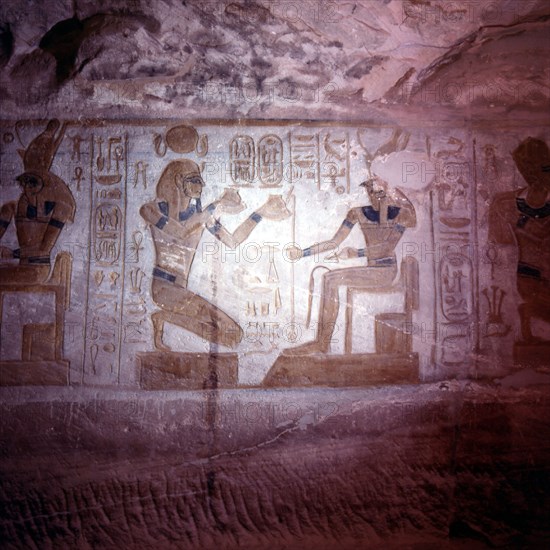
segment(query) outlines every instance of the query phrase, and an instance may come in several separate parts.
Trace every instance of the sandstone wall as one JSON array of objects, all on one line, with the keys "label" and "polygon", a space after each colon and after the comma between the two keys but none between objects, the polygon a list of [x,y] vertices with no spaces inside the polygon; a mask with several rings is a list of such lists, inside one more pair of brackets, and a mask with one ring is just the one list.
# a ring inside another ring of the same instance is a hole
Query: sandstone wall
[{"label": "sandstone wall", "polygon": [[540,548],[548,544],[548,513],[550,202],[549,6],[543,0],[486,2],[405,0],[212,2],[62,1],[3,2],[0,11],[0,247],[0,430],[2,435],[0,539],[6,548],[442,548]]}]

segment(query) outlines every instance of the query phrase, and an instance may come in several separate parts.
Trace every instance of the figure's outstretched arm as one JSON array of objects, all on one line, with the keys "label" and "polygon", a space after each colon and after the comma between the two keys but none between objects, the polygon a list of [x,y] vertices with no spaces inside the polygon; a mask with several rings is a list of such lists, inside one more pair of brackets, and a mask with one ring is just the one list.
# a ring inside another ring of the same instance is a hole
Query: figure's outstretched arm
[{"label": "figure's outstretched arm", "polygon": [[353,227],[358,220],[356,211],[353,209],[348,212],[346,217],[332,238],[332,239],[317,243],[303,250],[295,249],[295,252],[298,258],[329,252],[339,247],[350,233]]},{"label": "figure's outstretched arm", "polygon": [[213,215],[206,225],[208,231],[229,248],[233,250],[245,240],[246,240],[251,233],[262,219],[262,217],[258,212],[254,212],[238,226],[232,234],[224,228],[219,220],[215,219]]}]

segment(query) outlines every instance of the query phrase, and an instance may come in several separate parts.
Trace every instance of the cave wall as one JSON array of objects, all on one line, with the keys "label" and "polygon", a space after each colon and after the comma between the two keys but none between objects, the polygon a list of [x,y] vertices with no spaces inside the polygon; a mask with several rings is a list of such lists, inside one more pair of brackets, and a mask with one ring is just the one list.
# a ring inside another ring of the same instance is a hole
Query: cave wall
[{"label": "cave wall", "polygon": [[430,2],[425,0],[340,2],[110,2],[4,2],[0,8],[0,186],[2,231],[0,365],[2,456],[0,538],[7,548],[215,547],[274,548],[542,547],[548,540],[549,324],[548,315],[550,163],[548,32],[550,12],[546,2]]}]

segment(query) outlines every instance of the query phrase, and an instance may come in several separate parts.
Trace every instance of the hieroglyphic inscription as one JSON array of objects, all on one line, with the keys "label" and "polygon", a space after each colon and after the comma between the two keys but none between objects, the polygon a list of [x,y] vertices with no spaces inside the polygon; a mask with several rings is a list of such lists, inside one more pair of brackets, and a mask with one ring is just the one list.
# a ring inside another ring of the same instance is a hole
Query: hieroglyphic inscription
[{"label": "hieroglyphic inscription", "polygon": [[[499,276],[504,263],[495,247],[476,253],[478,225],[490,224],[485,210],[478,217],[476,205],[493,198],[486,182],[495,182],[501,152],[485,137],[478,145],[458,129],[442,137],[426,135],[426,130],[344,124],[242,122],[152,121],[75,121],[48,125],[43,122],[5,123],[0,144],[2,182],[13,180],[34,163],[62,179],[75,197],[79,213],[56,242],[59,269],[50,273],[71,296],[64,323],[72,336],[61,344],[46,295],[33,298],[45,315],[25,318],[21,331],[21,356],[31,361],[56,354],[67,359],[74,382],[98,385],[139,385],[139,366],[147,364],[147,353],[156,353],[152,364],[188,368],[199,355],[198,365],[210,370],[192,380],[199,387],[214,387],[218,367],[230,365],[242,384],[331,385],[414,381],[420,352],[428,363],[432,356],[425,349],[435,345],[435,363],[454,373],[463,372],[476,353],[513,330],[510,312],[518,306],[513,288]],[[514,205],[516,233],[526,239],[539,238],[546,219],[546,206]],[[434,172],[408,189],[401,168],[400,155],[413,153]],[[527,299],[522,311],[523,331],[541,332],[539,309]],[[3,325],[9,312],[22,301],[11,295],[4,301]],[[2,244],[12,239],[15,251],[18,237],[10,225]],[[488,277],[479,285],[480,258]],[[373,369],[371,378],[362,378],[367,360]],[[6,188],[13,202],[22,192]],[[33,159],[27,150],[33,142],[37,152]],[[166,382],[148,379],[150,388]],[[212,363],[204,359],[209,352],[217,357]]]},{"label": "hieroglyphic inscription", "polygon": [[258,174],[261,184],[265,187],[276,187],[280,185],[283,177],[283,144],[280,138],[272,133],[261,138],[258,144]]},{"label": "hieroglyphic inscription", "polygon": [[444,367],[458,368],[463,367],[470,362],[473,355],[474,347],[478,346],[478,311],[475,305],[477,301],[477,268],[473,253],[477,251],[475,231],[477,227],[475,203],[475,184],[471,158],[467,156],[466,138],[452,136],[440,143],[430,142],[430,148],[434,151],[431,159],[434,177],[432,194],[433,214],[433,248],[436,259],[438,276],[436,281],[439,306],[436,311],[435,322],[438,331],[437,358]]},{"label": "hieroglyphic inscription", "polygon": [[117,382],[120,378],[120,363],[123,311],[123,300],[125,269],[125,223],[128,158],[128,136],[124,133],[112,133],[103,132],[91,134],[92,150],[90,172],[91,243],[88,269],[96,284],[88,286],[86,345],[83,369],[84,375]]},{"label": "hieroglyphic inscription", "polygon": [[323,181],[328,183],[331,190],[335,190],[339,194],[350,191],[350,176],[349,171],[350,167],[349,150],[349,136],[347,132],[340,133],[332,131],[326,131],[321,135],[322,149],[321,177]]},{"label": "hieroglyphic inscription", "polygon": [[320,148],[319,144],[320,138],[318,133],[312,132],[297,131],[293,132],[289,132],[289,143],[291,158],[291,164],[290,177],[291,183],[308,182],[312,182],[318,188],[320,188]]},{"label": "hieroglyphic inscription", "polygon": [[231,177],[235,185],[240,186],[251,186],[255,177],[255,147],[253,138],[249,136],[240,135],[233,138],[229,144],[231,169],[230,171]]}]

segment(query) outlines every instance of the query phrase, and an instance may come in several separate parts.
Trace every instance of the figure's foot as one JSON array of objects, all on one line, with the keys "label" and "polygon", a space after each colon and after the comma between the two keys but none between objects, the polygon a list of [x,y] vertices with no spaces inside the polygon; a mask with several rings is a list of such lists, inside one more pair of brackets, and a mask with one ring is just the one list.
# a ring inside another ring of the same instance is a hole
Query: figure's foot
[{"label": "figure's foot", "polygon": [[156,333],[155,335],[154,342],[155,347],[158,351],[171,352],[172,350],[169,346],[165,345],[162,340],[162,337],[157,337]]},{"label": "figure's foot", "polygon": [[161,312],[151,314],[151,318],[152,322],[154,331],[154,342],[155,348],[159,351],[172,351],[170,347],[166,346],[163,342],[163,336],[164,322],[161,317]]},{"label": "figure's foot", "polygon": [[285,349],[282,353],[287,356],[299,356],[317,354],[326,354],[328,351],[327,347],[316,341],[313,341],[293,348],[289,348]]}]

